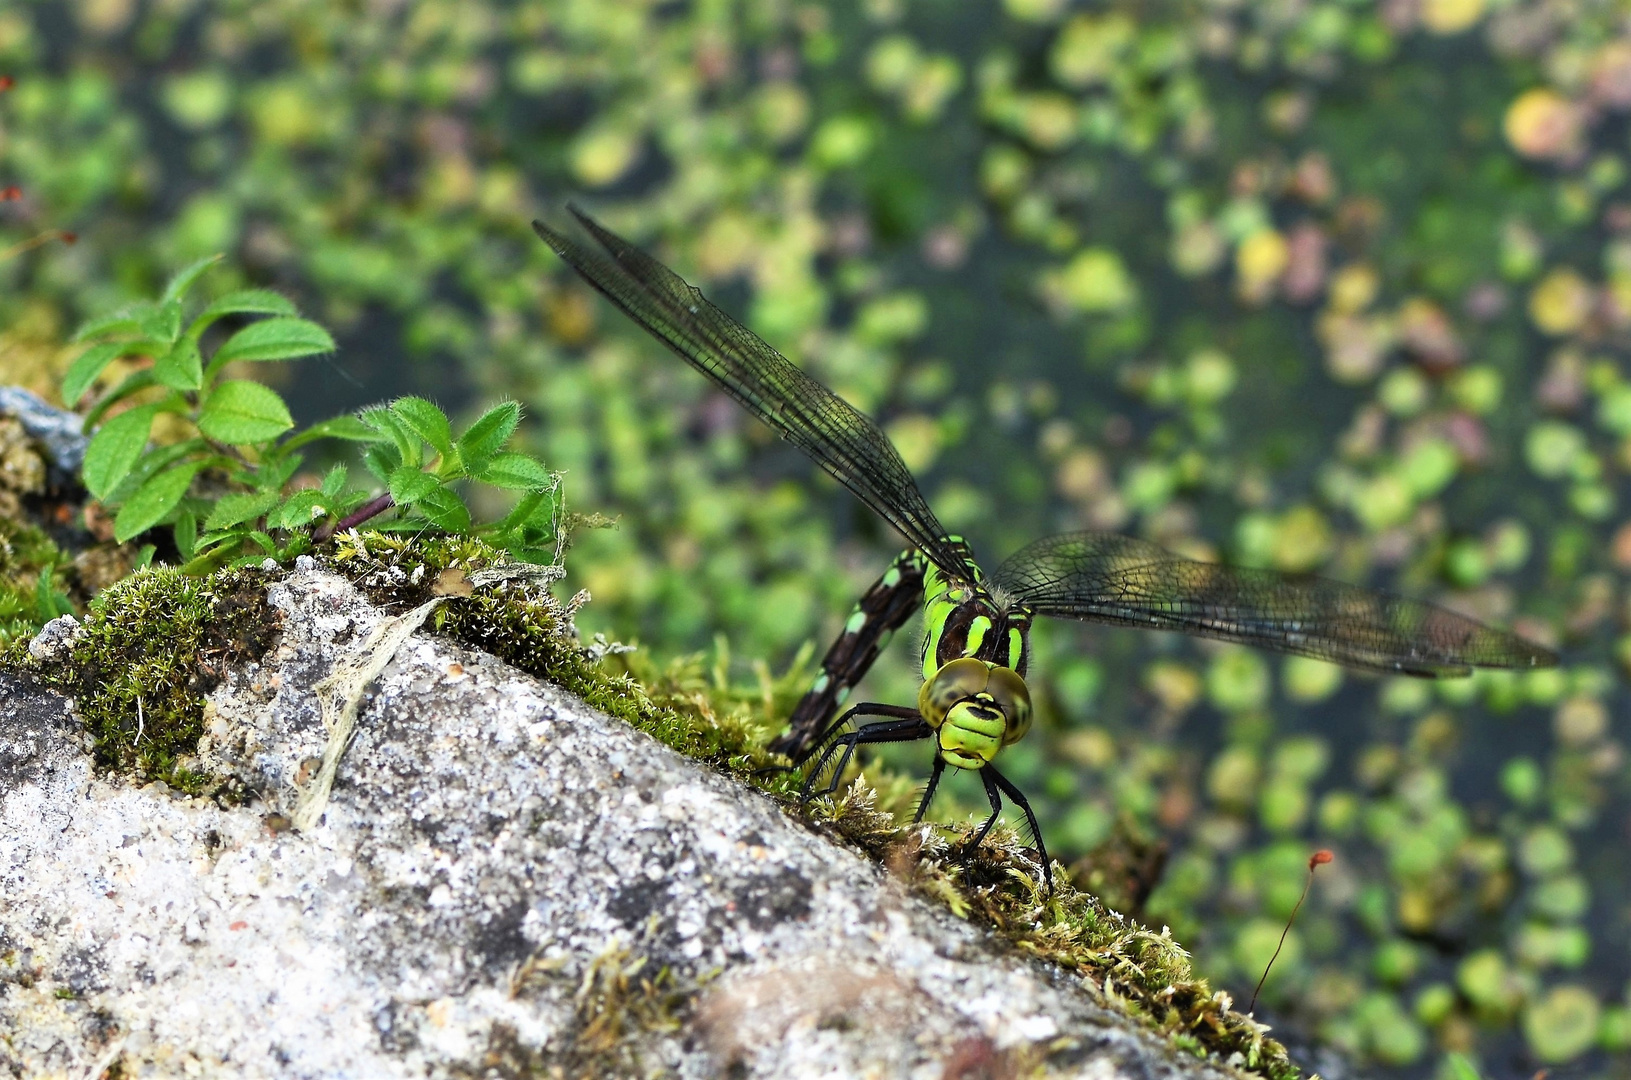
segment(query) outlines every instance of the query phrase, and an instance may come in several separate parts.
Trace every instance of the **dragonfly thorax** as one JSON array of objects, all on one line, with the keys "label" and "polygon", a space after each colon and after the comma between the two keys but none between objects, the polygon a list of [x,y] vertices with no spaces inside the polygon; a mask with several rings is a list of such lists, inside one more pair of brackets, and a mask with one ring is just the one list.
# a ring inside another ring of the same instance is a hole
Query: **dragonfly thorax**
[{"label": "dragonfly thorax", "polygon": [[942,666],[919,690],[918,712],[937,734],[937,753],[948,766],[976,770],[990,763],[1001,749],[1023,737],[1031,724],[1032,706],[1027,686],[1018,673],[1011,668],[971,657],[960,657]]},{"label": "dragonfly thorax", "polygon": [[925,573],[925,635],[921,660],[924,680],[929,682],[943,666],[960,657],[972,657],[1012,669],[1023,678],[1028,666],[1028,633],[1031,621],[1031,610],[1011,602],[1004,593],[992,591],[970,581],[947,578],[932,564]]}]

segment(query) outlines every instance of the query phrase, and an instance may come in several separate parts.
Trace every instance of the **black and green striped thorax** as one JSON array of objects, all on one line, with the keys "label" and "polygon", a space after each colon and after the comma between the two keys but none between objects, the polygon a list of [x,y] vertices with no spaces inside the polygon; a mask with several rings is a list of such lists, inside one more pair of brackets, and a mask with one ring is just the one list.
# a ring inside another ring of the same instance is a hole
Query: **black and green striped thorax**
[{"label": "black and green striped thorax", "polygon": [[[970,657],[1011,669],[1023,678],[1029,659],[1028,635],[1032,614],[1030,610],[1013,602],[999,590],[988,587],[982,574],[970,555],[964,559],[964,574],[954,576],[923,560],[925,633],[921,659],[924,680],[931,680],[944,665],[958,658]],[[955,536],[951,539],[966,553],[967,544]]]}]

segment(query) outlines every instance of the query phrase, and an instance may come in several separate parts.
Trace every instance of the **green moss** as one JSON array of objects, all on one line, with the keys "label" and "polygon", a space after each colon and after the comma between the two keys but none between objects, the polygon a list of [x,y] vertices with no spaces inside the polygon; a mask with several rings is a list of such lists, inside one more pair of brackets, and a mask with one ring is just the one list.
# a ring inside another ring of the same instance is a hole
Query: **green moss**
[{"label": "green moss", "polygon": [[38,528],[0,516],[0,648],[30,636],[45,622],[69,610],[63,591],[64,583],[61,568],[67,561],[55,544]]},{"label": "green moss", "polygon": [[72,697],[92,742],[98,766],[149,780],[161,780],[182,791],[197,793],[218,785],[197,769],[194,757],[203,728],[203,696],[218,683],[227,664],[255,658],[264,652],[276,627],[275,616],[265,604],[263,584],[258,575],[236,570],[204,579],[189,578],[168,567],[142,570],[103,591],[91,604],[83,624],[84,632],[65,656],[45,663],[30,657],[22,640],[14,641],[4,655],[4,665]]}]

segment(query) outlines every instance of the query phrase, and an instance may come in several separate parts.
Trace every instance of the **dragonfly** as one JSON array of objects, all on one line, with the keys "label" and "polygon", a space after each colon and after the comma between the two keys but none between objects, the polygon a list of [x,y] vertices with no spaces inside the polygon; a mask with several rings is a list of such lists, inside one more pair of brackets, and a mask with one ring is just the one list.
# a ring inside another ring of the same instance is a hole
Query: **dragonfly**
[{"label": "dragonfly", "polygon": [[[879,426],[707,299],[673,271],[571,204],[567,206],[595,247],[535,220],[534,229],[559,257],[625,314],[823,468],[910,543],[861,597],[771,749],[808,771],[803,797],[833,793],[859,746],[932,740],[931,770],[913,821],[921,821],[947,769],[977,773],[992,811],[961,851],[971,856],[1000,818],[1005,795],[1025,815],[1049,892],[1053,876],[1040,825],[1025,795],[994,764],[1002,750],[1026,736],[1034,711],[1027,684],[1032,620],[1042,616],[1177,632],[1327,661],[1364,671],[1435,678],[1469,675],[1474,668],[1530,669],[1555,665],[1558,657],[1534,643],[1433,604],[1324,578],[1191,560],[1142,539],[1104,532],[1076,532],[1037,539],[986,574],[975,561],[971,546],[939,523],[897,450]],[[915,706],[863,701],[838,712],[894,634],[921,607],[925,626],[920,655],[923,682]]]}]

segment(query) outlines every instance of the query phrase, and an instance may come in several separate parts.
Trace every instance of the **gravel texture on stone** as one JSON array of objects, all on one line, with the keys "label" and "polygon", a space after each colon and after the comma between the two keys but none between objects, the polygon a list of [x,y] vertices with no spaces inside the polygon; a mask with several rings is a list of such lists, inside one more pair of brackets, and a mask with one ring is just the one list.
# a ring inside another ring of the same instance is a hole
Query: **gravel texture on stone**
[{"label": "gravel texture on stone", "polygon": [[1226,1076],[1098,1003],[1076,979],[1021,956],[987,933],[911,895],[876,865],[811,831],[767,799],[492,658],[423,632],[411,636],[373,685],[319,825],[302,834],[287,821],[327,742],[313,688],[386,617],[339,576],[307,570],[270,585],[267,598],[285,617],[281,644],[211,693],[201,757],[208,770],[240,776],[260,797],[233,808],[95,774],[67,702],[7,679],[0,688],[0,1072],[26,1077],[97,1077],[117,1062],[121,1076],[348,1077],[653,1075],[778,1077],[1040,1075],[1127,1077]]}]

